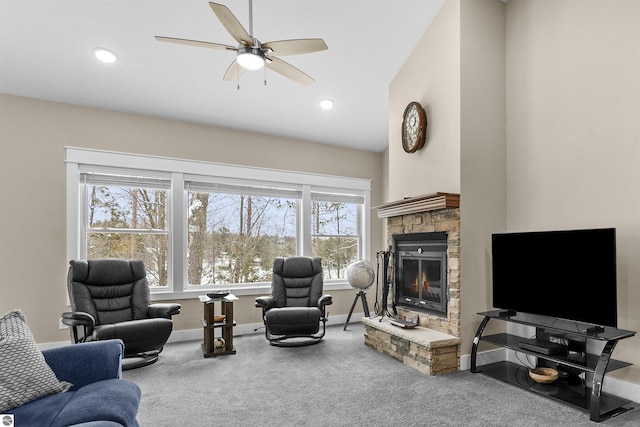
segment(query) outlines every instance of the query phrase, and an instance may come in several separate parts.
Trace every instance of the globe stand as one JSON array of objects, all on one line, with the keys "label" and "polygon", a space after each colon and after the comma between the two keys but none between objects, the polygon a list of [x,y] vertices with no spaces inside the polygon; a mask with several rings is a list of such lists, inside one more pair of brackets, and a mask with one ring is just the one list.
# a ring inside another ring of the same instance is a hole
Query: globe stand
[{"label": "globe stand", "polygon": [[366,317],[370,317],[370,314],[367,301],[366,298],[366,293],[362,290],[360,290],[356,295],[352,305],[345,323],[344,326],[343,330],[346,330],[354,309],[358,300],[358,298],[362,298],[362,302],[364,310],[364,313]]}]

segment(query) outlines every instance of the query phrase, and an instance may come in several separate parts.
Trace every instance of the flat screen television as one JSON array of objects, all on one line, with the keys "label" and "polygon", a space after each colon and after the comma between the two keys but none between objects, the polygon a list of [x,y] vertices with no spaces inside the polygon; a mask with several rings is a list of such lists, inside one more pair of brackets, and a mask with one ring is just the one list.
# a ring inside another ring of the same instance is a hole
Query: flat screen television
[{"label": "flat screen television", "polygon": [[496,308],[549,316],[603,326],[617,327],[616,237],[614,228],[505,233],[492,234],[493,304]]}]

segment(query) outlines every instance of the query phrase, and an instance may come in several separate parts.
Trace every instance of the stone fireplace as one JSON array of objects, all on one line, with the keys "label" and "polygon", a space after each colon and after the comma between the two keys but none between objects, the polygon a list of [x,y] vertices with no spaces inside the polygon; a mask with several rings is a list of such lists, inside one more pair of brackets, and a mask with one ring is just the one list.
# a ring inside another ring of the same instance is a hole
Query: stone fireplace
[{"label": "stone fireplace", "polygon": [[457,371],[459,367],[461,323],[460,314],[460,225],[459,194],[436,193],[389,203],[378,207],[378,218],[387,218],[387,241],[393,255],[388,268],[392,268],[393,286],[388,302],[389,307],[395,305],[398,318],[405,319],[417,317],[419,326],[411,329],[402,328],[392,325],[385,318],[363,319],[365,326],[365,345],[391,356],[429,375]]}]

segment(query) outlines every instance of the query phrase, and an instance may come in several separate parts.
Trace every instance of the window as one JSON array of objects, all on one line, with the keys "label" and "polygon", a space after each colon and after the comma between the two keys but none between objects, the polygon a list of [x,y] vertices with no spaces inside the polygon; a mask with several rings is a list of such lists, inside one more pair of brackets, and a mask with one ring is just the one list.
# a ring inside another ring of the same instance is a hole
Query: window
[{"label": "window", "polygon": [[164,288],[168,287],[169,269],[169,252],[170,222],[168,216],[168,194],[171,184],[170,180],[149,178],[150,172],[132,170],[124,171],[114,169],[100,173],[80,173],[81,210],[82,250],[85,259],[110,258],[136,258],[144,260],[150,286]]},{"label": "window", "polygon": [[322,257],[326,285],[345,286],[345,269],[348,264],[368,254],[369,180],[282,171],[72,148],[67,148],[68,238],[68,258],[88,259],[107,257],[144,259],[154,299],[189,297],[205,289],[230,288],[237,294],[261,293],[269,286],[273,258],[277,256],[309,255]]},{"label": "window", "polygon": [[312,217],[311,221],[312,231],[312,246],[311,255],[321,257],[323,262],[324,279],[334,279],[345,278],[347,266],[360,258],[360,223],[362,206],[364,201],[362,197],[325,193],[312,193]]},{"label": "window", "polygon": [[270,187],[253,187],[202,182],[186,181],[188,208],[188,237],[187,242],[188,282],[189,286],[265,282],[271,279],[272,260],[277,256],[293,256],[297,254],[297,214],[301,195],[299,191]]}]

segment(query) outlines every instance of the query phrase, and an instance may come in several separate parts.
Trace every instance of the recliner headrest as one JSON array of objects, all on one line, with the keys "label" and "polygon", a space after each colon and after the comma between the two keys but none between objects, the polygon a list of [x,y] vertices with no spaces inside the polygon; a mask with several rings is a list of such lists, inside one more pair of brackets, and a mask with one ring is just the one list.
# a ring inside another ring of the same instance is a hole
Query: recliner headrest
[{"label": "recliner headrest", "polygon": [[72,281],[96,285],[113,285],[129,283],[142,279],[146,276],[146,272],[143,260],[107,259],[99,259],[97,260],[74,260],[70,261],[73,273]]},{"label": "recliner headrest", "polygon": [[293,278],[300,278],[313,276],[322,272],[321,258],[301,257],[290,257],[288,258],[276,258],[274,261],[273,273],[284,277]]}]

